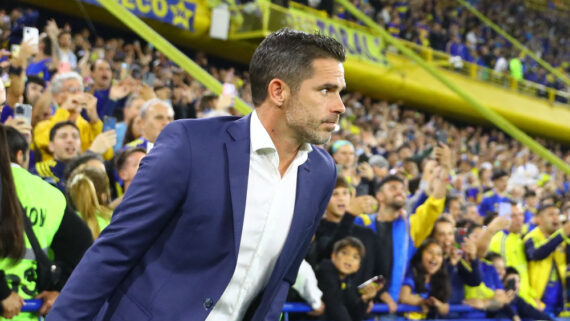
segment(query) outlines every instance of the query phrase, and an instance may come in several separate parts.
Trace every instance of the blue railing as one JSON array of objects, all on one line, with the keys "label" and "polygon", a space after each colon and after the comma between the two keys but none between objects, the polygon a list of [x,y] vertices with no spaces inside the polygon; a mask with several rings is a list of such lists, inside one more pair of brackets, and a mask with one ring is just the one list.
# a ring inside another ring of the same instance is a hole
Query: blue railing
[{"label": "blue railing", "polygon": [[[450,314],[464,319],[468,318],[471,320],[485,320],[485,312],[478,310],[466,305],[450,305]],[[284,316],[283,321],[289,321],[289,314],[294,313],[306,313],[312,311],[312,309],[309,305],[302,303],[294,303],[288,302],[284,304],[283,311]],[[22,312],[36,312],[41,308],[43,301],[38,299],[32,299],[30,300],[25,300],[25,303],[22,309]],[[420,312],[420,307],[400,304],[398,307],[397,313]],[[388,305],[383,304],[375,304],[371,312],[373,314],[385,314],[389,313]],[[558,318],[559,321],[570,320],[566,318]]]}]

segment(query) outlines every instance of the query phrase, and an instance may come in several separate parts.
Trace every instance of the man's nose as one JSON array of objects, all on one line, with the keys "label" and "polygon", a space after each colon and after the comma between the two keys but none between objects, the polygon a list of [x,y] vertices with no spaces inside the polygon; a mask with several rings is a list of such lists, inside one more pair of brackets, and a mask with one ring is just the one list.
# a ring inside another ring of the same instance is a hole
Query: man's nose
[{"label": "man's nose", "polygon": [[333,103],[331,110],[331,111],[335,113],[342,114],[344,113],[346,109],[343,102],[341,97],[340,94],[339,94]]}]

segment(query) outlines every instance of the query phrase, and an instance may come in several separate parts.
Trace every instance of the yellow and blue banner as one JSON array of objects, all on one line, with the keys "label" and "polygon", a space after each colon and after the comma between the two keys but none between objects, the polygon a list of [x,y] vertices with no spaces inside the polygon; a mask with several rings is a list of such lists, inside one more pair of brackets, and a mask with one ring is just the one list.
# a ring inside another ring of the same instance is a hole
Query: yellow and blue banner
[{"label": "yellow and blue banner", "polygon": [[331,19],[316,16],[312,14],[296,8],[289,8],[289,13],[292,19],[292,27],[296,30],[303,31],[311,33],[317,31],[334,38],[341,43],[346,48],[347,56],[365,61],[369,63],[380,64],[385,64],[386,62],[382,51],[384,47],[382,39],[358,28],[358,26],[349,26]]},{"label": "yellow and blue banner", "polygon": [[[198,4],[196,2],[185,0],[116,0],[121,5],[137,16],[143,18],[149,18],[172,25],[191,32],[195,32],[195,18],[197,14],[197,8]],[[101,6],[98,0],[81,0],[85,3]]]}]

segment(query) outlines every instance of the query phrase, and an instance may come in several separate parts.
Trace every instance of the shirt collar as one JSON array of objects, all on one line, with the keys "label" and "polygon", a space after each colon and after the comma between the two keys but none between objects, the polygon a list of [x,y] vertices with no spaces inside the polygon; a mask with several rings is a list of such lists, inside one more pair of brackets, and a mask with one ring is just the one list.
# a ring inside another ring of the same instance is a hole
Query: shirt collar
[{"label": "shirt collar", "polygon": [[[258,153],[265,153],[276,152],[276,148],[269,134],[261,122],[255,110],[251,114],[250,132],[251,140],[251,151]],[[300,147],[299,152],[304,153],[309,153],[312,149],[311,144],[305,143]]]}]

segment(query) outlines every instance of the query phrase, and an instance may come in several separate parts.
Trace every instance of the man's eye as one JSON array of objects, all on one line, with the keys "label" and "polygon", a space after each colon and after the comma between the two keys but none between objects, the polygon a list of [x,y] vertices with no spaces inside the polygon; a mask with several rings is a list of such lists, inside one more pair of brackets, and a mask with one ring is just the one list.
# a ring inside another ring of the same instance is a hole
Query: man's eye
[{"label": "man's eye", "polygon": [[325,95],[330,91],[327,89],[321,89],[321,93],[324,95]]}]

